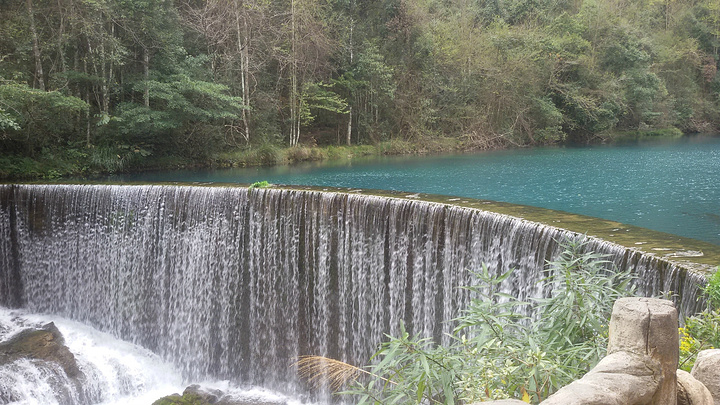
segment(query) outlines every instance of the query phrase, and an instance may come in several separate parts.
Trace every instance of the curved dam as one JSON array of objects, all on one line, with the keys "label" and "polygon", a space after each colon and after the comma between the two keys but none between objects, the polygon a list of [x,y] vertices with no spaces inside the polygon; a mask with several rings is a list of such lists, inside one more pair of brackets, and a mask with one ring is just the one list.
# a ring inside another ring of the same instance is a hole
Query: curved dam
[{"label": "curved dam", "polygon": [[[446,199],[434,201],[403,195],[373,195],[355,190],[329,191],[294,188],[248,189],[244,187],[167,185],[0,185],[0,304],[70,318],[145,347],[179,367],[188,382],[210,377],[269,387],[291,393],[300,385],[291,363],[300,354],[322,355],[355,364],[365,364],[386,333],[397,334],[402,321],[410,332],[443,341],[454,326],[450,322],[470,300],[467,290],[457,287],[473,285],[473,274],[484,263],[498,274],[515,267],[514,276],[504,280],[503,291],[521,298],[541,296],[536,282],[548,275],[544,264],[559,255],[559,240],[581,237],[590,218],[555,213],[556,226],[522,219],[534,209],[473,200]],[[718,262],[717,247],[705,243],[702,254],[674,239],[665,248],[658,233],[643,234],[638,249],[590,236],[587,249],[608,255],[608,260],[621,269],[630,268],[636,274],[639,293],[650,297],[671,291],[682,313],[693,313],[703,304],[696,299],[708,271]],[[599,233],[617,234],[619,241],[633,231],[610,224]]]}]

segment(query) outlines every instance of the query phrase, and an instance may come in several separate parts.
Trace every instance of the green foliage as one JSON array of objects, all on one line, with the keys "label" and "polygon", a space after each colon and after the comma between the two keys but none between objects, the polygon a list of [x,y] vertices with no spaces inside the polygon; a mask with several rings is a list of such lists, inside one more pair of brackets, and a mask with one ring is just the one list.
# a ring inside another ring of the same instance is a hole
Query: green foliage
[{"label": "green foliage", "polygon": [[[612,131],[656,131],[674,127],[686,132],[711,132],[720,128],[720,9],[716,0],[684,2],[638,2],[503,0],[352,1],[348,0],[288,2],[251,0],[241,2],[180,0],[176,2],[139,0],[56,2],[33,0],[36,31],[30,29],[27,2],[0,2],[0,151],[21,158],[40,159],[43,148],[76,149],[89,146],[88,159],[77,169],[122,170],[139,165],[156,165],[144,156],[122,154],[122,145],[140,145],[154,161],[210,164],[231,153],[267,163],[283,161],[283,156],[257,158],[253,150],[268,144],[278,147],[285,142],[324,146],[346,144],[348,127],[352,144],[378,145],[390,141],[396,151],[427,152],[451,137],[466,148],[489,148],[597,140]],[[289,160],[302,160],[304,152],[293,154]]]},{"label": "green foliage", "polygon": [[87,103],[77,97],[65,95],[58,91],[47,92],[31,88],[25,84],[11,82],[0,84],[0,135],[18,143],[23,143],[31,154],[39,152],[41,148],[51,145],[55,146],[65,144],[77,128],[77,118],[88,109]]},{"label": "green foliage", "polygon": [[607,327],[614,300],[633,293],[632,278],[627,272],[614,272],[600,254],[585,252],[586,241],[566,241],[557,260],[548,264],[549,277],[541,281],[543,290],[552,290],[549,297],[522,302],[502,292],[502,284],[513,272],[493,276],[485,265],[476,276],[478,284],[468,288],[474,297],[470,305],[456,321],[457,325],[449,345],[441,346],[430,340],[411,335],[402,327],[400,337],[390,337],[374,356],[375,363],[370,368],[374,377],[347,392],[357,395],[358,404],[409,403],[465,403],[514,397],[540,402],[561,387],[583,375],[604,355],[607,341]]},{"label": "green foliage", "polygon": [[13,130],[18,131],[22,128],[20,126],[13,117],[0,107],[0,132],[4,132],[6,130]]},{"label": "green foliage", "polygon": [[720,348],[720,268],[709,277],[708,282],[703,291],[707,304],[706,308],[701,312],[685,319],[685,326],[679,329],[680,337],[680,368],[687,371],[691,370],[698,353],[703,350],[716,348]]},{"label": "green foliage", "polygon": [[249,189],[260,188],[267,188],[272,186],[269,182],[265,181],[258,181],[260,182],[255,182],[250,185],[249,188]]},{"label": "green foliage", "polygon": [[348,111],[348,104],[340,95],[327,89],[333,86],[321,83],[308,82],[304,84],[300,100],[300,121],[302,125],[308,125],[313,122],[315,118],[312,114],[312,110],[323,110],[333,112],[339,114],[346,114]]},{"label": "green foliage", "polygon": [[145,158],[151,155],[150,152],[138,146],[133,146],[122,144],[114,146],[102,146],[92,147],[88,149],[89,160],[89,164],[93,171],[100,172],[113,173],[120,172],[129,168],[134,164],[139,164]]},{"label": "green foliage", "polygon": [[563,116],[562,111],[557,108],[550,97],[546,96],[541,98],[534,98],[531,113],[538,128],[535,132],[535,139],[543,143],[550,143],[564,141],[565,135],[562,130]]},{"label": "green foliage", "polygon": [[150,93],[150,107],[135,103],[124,103],[119,106],[119,113],[115,120],[119,132],[126,135],[133,134],[150,138],[161,135],[170,131],[188,126],[194,123],[215,123],[238,118],[239,114],[243,107],[241,98],[227,95],[228,87],[224,85],[193,79],[186,74],[177,74],[146,82],[137,82],[133,88],[139,93],[148,88]]},{"label": "green foliage", "polygon": [[318,148],[299,146],[296,146],[289,148],[284,151],[284,161],[291,164],[296,163],[308,161],[318,161],[327,160],[328,158],[327,152],[325,150]]},{"label": "green foliage", "polygon": [[689,372],[692,369],[698,353],[703,350],[720,348],[720,310],[714,309],[707,309],[696,315],[686,318],[684,328],[679,328],[680,338],[680,357],[679,368]]},{"label": "green foliage", "polygon": [[707,299],[709,307],[717,309],[720,309],[720,268],[708,279],[708,283],[704,289],[704,293]]}]

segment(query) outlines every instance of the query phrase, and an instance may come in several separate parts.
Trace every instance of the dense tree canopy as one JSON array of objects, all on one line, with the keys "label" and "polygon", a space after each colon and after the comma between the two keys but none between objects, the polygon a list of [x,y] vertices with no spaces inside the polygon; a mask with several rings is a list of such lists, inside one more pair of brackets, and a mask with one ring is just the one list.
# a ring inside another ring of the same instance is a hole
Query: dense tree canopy
[{"label": "dense tree canopy", "polygon": [[720,124],[720,3],[714,0],[107,0],[0,0],[0,169],[53,161],[56,168],[71,164],[74,170],[118,170],[149,157],[177,156],[204,162],[223,151],[269,145],[328,144],[375,144],[392,139],[420,143],[439,138],[455,138],[468,148],[589,141],[609,131],[644,131],[674,128],[687,132],[716,130]]}]

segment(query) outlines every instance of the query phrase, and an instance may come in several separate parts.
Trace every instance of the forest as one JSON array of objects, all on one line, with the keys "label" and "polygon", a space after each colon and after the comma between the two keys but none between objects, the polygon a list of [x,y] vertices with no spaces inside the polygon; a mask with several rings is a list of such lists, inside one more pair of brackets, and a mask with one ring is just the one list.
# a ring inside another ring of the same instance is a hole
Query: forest
[{"label": "forest", "polygon": [[415,153],[606,141],[618,134],[661,135],[717,131],[720,126],[720,1],[709,0],[0,0],[0,178],[45,178],[155,168],[268,164],[356,153]]}]

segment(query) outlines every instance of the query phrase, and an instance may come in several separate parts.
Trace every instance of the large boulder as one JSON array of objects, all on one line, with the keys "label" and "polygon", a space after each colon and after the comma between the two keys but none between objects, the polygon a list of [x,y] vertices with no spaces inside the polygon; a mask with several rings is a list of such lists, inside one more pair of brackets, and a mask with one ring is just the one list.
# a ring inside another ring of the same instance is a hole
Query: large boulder
[{"label": "large boulder", "polygon": [[0,364],[6,364],[22,358],[53,362],[61,366],[69,378],[77,378],[82,375],[74,356],[64,344],[64,339],[55,325],[51,322],[36,330],[28,329],[19,333],[6,342],[0,343]]},{"label": "large boulder", "polygon": [[703,350],[698,354],[697,359],[691,371],[691,375],[707,387],[714,400],[714,405],[720,405],[720,349]]},{"label": "large boulder", "polygon": [[677,370],[677,382],[678,386],[677,399],[677,405],[714,405],[713,397],[707,387],[695,378],[689,373],[683,370]]},{"label": "large boulder", "polygon": [[615,302],[609,328],[610,332],[607,356],[582,378],[561,389],[541,404],[546,405],[676,405],[677,393],[676,371],[678,363],[678,353],[677,312],[671,301],[646,298],[623,298]]},{"label": "large boulder", "polygon": [[[68,405],[82,403],[89,403],[84,386],[86,378],[78,366],[75,357],[65,344],[64,339],[54,323],[49,323],[38,329],[27,329],[13,336],[7,341],[0,343],[0,365],[8,365],[6,369],[21,374],[27,372],[30,381],[49,385],[55,402],[61,405]],[[0,403],[25,403],[25,393],[15,387],[6,387],[10,389],[0,389]]]},{"label": "large boulder", "polygon": [[151,405],[286,405],[286,401],[278,400],[279,401],[265,399],[246,397],[228,394],[220,390],[204,387],[197,385],[191,385],[184,390],[182,395],[178,394],[173,394],[159,399]]}]

